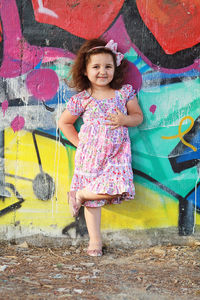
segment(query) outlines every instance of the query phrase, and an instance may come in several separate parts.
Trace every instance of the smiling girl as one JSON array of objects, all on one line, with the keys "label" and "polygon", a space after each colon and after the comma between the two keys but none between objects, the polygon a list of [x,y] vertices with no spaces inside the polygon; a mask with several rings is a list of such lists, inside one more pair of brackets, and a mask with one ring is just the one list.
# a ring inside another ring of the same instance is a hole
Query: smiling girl
[{"label": "smiling girl", "polygon": [[[89,256],[102,256],[101,219],[101,207],[107,204],[117,204],[124,200],[129,200],[134,198],[135,190],[133,182],[133,175],[131,161],[131,154],[130,141],[128,133],[128,127],[138,126],[143,120],[143,115],[137,100],[136,93],[132,86],[128,84],[123,85],[124,77],[124,68],[123,55],[117,51],[117,44],[112,40],[107,43],[100,39],[94,39],[85,42],[82,46],[79,51],[72,69],[72,79],[74,86],[79,93],[72,97],[68,102],[66,106],[66,110],[62,113],[58,123],[59,127],[67,139],[77,147],[75,158],[75,168],[70,191],[68,195],[69,206],[73,216],[78,216],[79,210],[82,205],[84,206],[85,217],[90,240],[87,252]],[[75,130],[74,123],[80,115],[83,119],[84,123],[81,128],[79,133]]]}]

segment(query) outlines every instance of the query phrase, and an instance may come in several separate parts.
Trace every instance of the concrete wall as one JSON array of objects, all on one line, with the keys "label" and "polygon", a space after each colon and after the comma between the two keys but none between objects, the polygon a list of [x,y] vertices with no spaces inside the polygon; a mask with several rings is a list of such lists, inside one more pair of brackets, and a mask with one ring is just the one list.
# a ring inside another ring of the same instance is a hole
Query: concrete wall
[{"label": "concrete wall", "polygon": [[64,236],[71,232],[83,236],[86,232],[82,208],[79,220],[74,220],[70,215],[66,198],[73,172],[75,149],[58,133],[56,121],[63,109],[66,102],[73,93],[64,82],[74,58],[76,51],[85,39],[103,36],[107,40],[114,39],[119,45],[129,63],[129,70],[126,80],[137,89],[139,101],[144,113],[144,123],[137,128],[130,129],[132,148],[133,166],[135,177],[136,197],[133,201],[114,206],[104,207],[102,213],[102,229],[113,231],[124,229],[144,229],[177,227],[181,235],[192,234],[196,224],[200,224],[200,185],[199,181],[200,167],[200,82],[199,78],[200,24],[200,2],[193,0],[168,1],[128,0],[101,1],[77,0],[0,0],[0,13],[1,17],[0,32],[0,100],[1,104],[0,115],[0,233],[7,239],[17,236],[24,236],[41,233],[51,236]]}]

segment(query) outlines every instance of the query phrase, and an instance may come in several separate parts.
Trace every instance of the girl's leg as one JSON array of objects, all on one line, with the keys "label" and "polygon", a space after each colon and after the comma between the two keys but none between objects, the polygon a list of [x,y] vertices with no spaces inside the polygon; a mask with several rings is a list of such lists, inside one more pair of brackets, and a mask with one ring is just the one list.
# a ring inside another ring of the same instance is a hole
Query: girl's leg
[{"label": "girl's leg", "polygon": [[72,191],[68,193],[68,201],[71,208],[72,214],[74,217],[78,215],[79,210],[81,206],[85,201],[97,200],[111,200],[119,196],[119,195],[100,194],[96,194],[85,189],[83,189],[76,192],[77,191]]},{"label": "girl's leg", "polygon": [[119,196],[119,195],[100,194],[96,194],[85,189],[84,189],[77,191],[77,199],[82,202],[86,201],[95,200],[102,200],[107,199],[105,200],[110,200]]},{"label": "girl's leg", "polygon": [[84,207],[85,218],[89,236],[89,242],[88,253],[93,250],[95,251],[96,249],[96,253],[93,254],[101,254],[102,248],[102,242],[100,226],[101,226],[101,207]]}]

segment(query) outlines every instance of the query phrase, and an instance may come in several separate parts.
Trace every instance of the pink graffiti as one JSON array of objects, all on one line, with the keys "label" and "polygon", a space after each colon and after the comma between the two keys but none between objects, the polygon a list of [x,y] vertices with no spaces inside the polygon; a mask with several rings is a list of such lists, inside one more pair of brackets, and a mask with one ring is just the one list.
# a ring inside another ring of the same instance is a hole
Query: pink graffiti
[{"label": "pink graffiti", "polygon": [[54,97],[59,87],[59,82],[57,74],[53,70],[49,69],[40,69],[38,70],[34,70],[29,73],[26,79],[26,84],[29,91],[36,99],[43,100],[48,100]]},{"label": "pink graffiti", "polygon": [[19,15],[15,0],[0,0],[0,12],[2,24],[3,34],[3,59],[0,70],[0,76],[6,78],[10,78],[19,76],[26,73],[34,68],[39,62],[44,61],[46,56],[48,56],[48,60],[52,61],[59,57],[68,57],[72,58],[74,56],[69,52],[61,49],[55,48],[46,47],[42,48],[42,47],[33,46],[26,42],[21,31],[21,28]]},{"label": "pink graffiti", "polygon": [[23,117],[21,116],[16,116],[11,123],[11,126],[14,132],[19,131],[22,129],[23,129],[24,125],[25,125],[25,121]]},{"label": "pink graffiti", "polygon": [[152,106],[151,104],[151,108],[150,106],[149,110],[153,115],[155,113],[157,106],[153,104]]},{"label": "pink graffiti", "polygon": [[136,67],[134,63],[127,61],[128,66],[127,71],[125,77],[125,83],[128,83],[132,85],[137,92],[141,89],[142,83],[142,77],[140,72],[137,67]]},{"label": "pink graffiti", "polygon": [[5,113],[8,108],[8,104],[9,105],[7,100],[4,100],[1,105],[3,113],[4,118],[5,117]]}]

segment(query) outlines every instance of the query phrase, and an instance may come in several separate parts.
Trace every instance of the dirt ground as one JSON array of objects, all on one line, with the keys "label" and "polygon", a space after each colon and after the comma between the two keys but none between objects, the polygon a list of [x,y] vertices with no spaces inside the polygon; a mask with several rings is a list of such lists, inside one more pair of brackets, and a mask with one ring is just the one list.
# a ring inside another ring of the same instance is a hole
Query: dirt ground
[{"label": "dirt ground", "polygon": [[185,299],[200,299],[200,241],[190,246],[183,246],[171,245],[150,247],[145,249],[138,248],[120,249],[105,247],[103,257],[93,258],[87,256],[84,249],[85,245],[76,247],[72,246],[60,248],[38,248],[30,246],[25,242],[19,245],[0,245],[0,299],[38,299],[88,299],[92,300],[101,299],[132,299],[137,300],[150,299],[154,300]]}]

